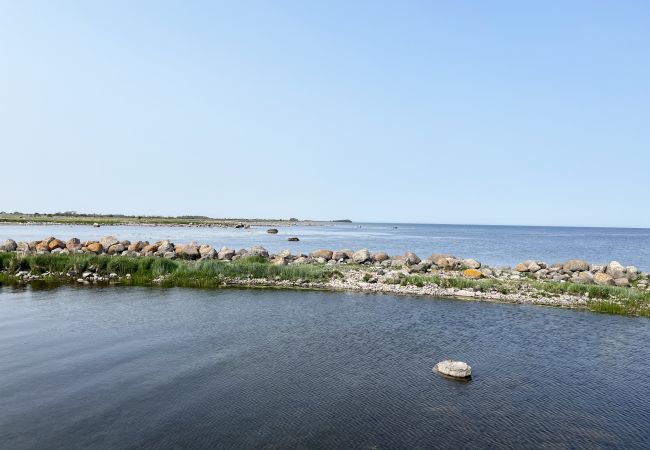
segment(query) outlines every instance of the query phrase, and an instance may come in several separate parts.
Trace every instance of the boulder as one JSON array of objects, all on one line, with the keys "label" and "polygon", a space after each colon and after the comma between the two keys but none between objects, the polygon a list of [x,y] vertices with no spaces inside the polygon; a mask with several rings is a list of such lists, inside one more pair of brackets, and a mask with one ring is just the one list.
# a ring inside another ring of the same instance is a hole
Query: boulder
[{"label": "boulder", "polygon": [[21,252],[28,252],[30,251],[29,244],[25,242],[21,241],[20,240],[17,244],[16,251]]},{"label": "boulder", "polygon": [[337,250],[332,253],[332,260],[339,261],[349,259],[348,256],[348,255],[345,251]]},{"label": "boulder", "polygon": [[519,272],[527,272],[534,273],[548,266],[542,261],[526,260],[516,265],[515,270]]},{"label": "boulder", "polygon": [[271,264],[274,265],[281,265],[279,266],[287,265],[288,263],[288,259],[284,257],[278,256],[277,256],[271,260]]},{"label": "boulder", "polygon": [[82,248],[81,241],[77,238],[70,238],[66,243],[66,248],[70,251],[74,251],[79,250]]},{"label": "boulder", "polygon": [[626,278],[626,272],[625,268],[620,263],[616,261],[612,261],[607,265],[606,269],[606,273],[610,275],[614,279],[622,278]]},{"label": "boulder", "polygon": [[173,243],[172,243],[168,240],[164,240],[158,243],[157,244],[157,248],[156,253],[162,254],[163,255],[166,253],[173,252],[175,251],[175,247]]},{"label": "boulder", "polygon": [[207,244],[206,244],[199,246],[198,251],[199,253],[201,258],[206,258],[206,255],[211,254],[217,255],[216,254],[216,252],[212,246]]},{"label": "boulder", "polygon": [[473,268],[468,268],[470,269],[465,269],[463,272],[463,276],[470,279],[478,279],[483,277],[484,276],[482,272],[477,269]]},{"label": "boulder", "polygon": [[371,257],[370,252],[366,249],[362,249],[353,253],[352,258],[353,261],[358,264],[362,264],[368,261],[370,261]]},{"label": "boulder", "polygon": [[389,259],[389,255],[387,253],[383,252],[376,252],[371,255],[371,257],[373,262],[376,262],[381,263]]},{"label": "boulder", "polygon": [[44,241],[40,242],[39,242],[36,244],[35,251],[40,252],[49,252],[49,248],[46,242]]},{"label": "boulder", "polygon": [[573,277],[574,282],[581,284],[590,284],[594,283],[594,276],[591,272],[587,271],[583,271],[579,272],[574,272]]},{"label": "boulder", "polygon": [[324,249],[323,249],[312,252],[311,255],[312,257],[318,259],[318,258],[322,258],[326,260],[328,260],[332,259],[333,253],[332,251]]},{"label": "boulder", "polygon": [[124,251],[126,250],[126,248],[123,244],[118,242],[118,243],[112,245],[107,249],[107,253],[111,255],[120,254]]},{"label": "boulder", "polygon": [[268,258],[269,254],[267,250],[264,247],[260,246],[252,246],[248,256],[261,256],[265,258]]},{"label": "boulder", "polygon": [[626,269],[626,274],[628,279],[633,281],[637,279],[639,271],[638,270],[635,266],[627,266]]},{"label": "boulder", "polygon": [[593,281],[598,285],[609,285],[613,284],[613,279],[609,274],[602,272],[597,272],[593,277]]},{"label": "boulder", "polygon": [[570,259],[563,264],[563,268],[565,271],[569,271],[573,272],[578,271],[586,271],[590,269],[589,263],[583,260],[577,259]]},{"label": "boulder", "polygon": [[4,243],[3,246],[5,251],[10,252],[16,251],[17,249],[17,244],[15,241],[11,239],[7,239]]},{"label": "boulder", "polygon": [[158,244],[153,243],[155,244],[150,244],[146,245],[142,248],[141,253],[144,255],[146,255],[150,253],[154,253],[157,252],[158,248]]},{"label": "boulder", "polygon": [[415,253],[411,252],[406,252],[404,255],[405,260],[406,264],[410,265],[414,265],[418,264],[422,261],[421,260]]},{"label": "boulder", "polygon": [[230,260],[234,257],[236,253],[235,250],[226,247],[222,247],[218,252],[217,256],[219,260]]},{"label": "boulder", "polygon": [[103,248],[106,249],[110,248],[113,245],[119,243],[119,240],[117,239],[113,236],[105,236],[99,240],[99,243],[102,244]]},{"label": "boulder", "polygon": [[614,283],[616,286],[625,287],[630,286],[629,280],[625,277],[620,277],[622,278],[616,278],[614,279]]},{"label": "boulder", "polygon": [[97,242],[90,242],[85,245],[86,250],[93,253],[98,254],[102,252],[103,251],[103,247],[101,243]]},{"label": "boulder", "polygon": [[66,244],[62,241],[58,239],[54,239],[50,240],[47,245],[49,251],[51,251],[55,249],[61,249],[65,248]]},{"label": "boulder", "polygon": [[95,222],[94,224],[93,222],[93,227],[98,228],[100,227],[100,224]]},{"label": "boulder", "polygon": [[201,255],[199,251],[199,247],[193,242],[191,243],[186,245],[182,247],[182,249],[180,253],[184,258],[193,259],[197,259],[201,257]]},{"label": "boulder", "polygon": [[481,263],[473,259],[463,259],[462,262],[462,266],[468,269],[480,269],[481,265]]},{"label": "boulder", "polygon": [[450,377],[457,378],[470,378],[472,372],[471,367],[467,363],[460,361],[446,360],[438,363],[434,366],[433,371],[437,372]]},{"label": "boulder", "polygon": [[149,245],[148,242],[138,241],[136,241],[127,246],[127,250],[131,252],[139,252]]},{"label": "boulder", "polygon": [[294,242],[298,242],[300,239],[297,237],[290,237],[289,236],[288,241]]},{"label": "boulder", "polygon": [[278,234],[278,229],[272,228],[268,229],[267,228],[267,233],[270,234]]}]

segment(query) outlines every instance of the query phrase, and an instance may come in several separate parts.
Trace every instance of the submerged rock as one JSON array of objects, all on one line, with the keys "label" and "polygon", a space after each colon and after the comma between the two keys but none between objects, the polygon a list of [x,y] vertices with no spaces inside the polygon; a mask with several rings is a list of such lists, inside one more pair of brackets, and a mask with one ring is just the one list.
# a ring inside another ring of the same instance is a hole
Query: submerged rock
[{"label": "submerged rock", "polygon": [[444,375],[455,378],[467,378],[471,377],[472,372],[471,367],[467,363],[460,361],[446,360],[438,363],[434,366],[433,371],[436,372],[436,371]]},{"label": "submerged rock", "polygon": [[289,236],[288,241],[296,242],[299,241],[299,238],[297,237],[290,237]]}]

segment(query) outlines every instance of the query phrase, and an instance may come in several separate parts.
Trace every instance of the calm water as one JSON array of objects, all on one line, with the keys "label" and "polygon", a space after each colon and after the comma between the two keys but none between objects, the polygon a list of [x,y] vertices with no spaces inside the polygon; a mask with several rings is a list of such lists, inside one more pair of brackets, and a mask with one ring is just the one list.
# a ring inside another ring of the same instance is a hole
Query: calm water
[{"label": "calm water", "polygon": [[[5,288],[0,294],[0,448],[371,448],[549,447],[560,448],[646,448],[650,439],[650,320],[620,317],[555,309],[401,297],[310,292],[112,288],[64,288],[52,291],[12,290]],[[476,374],[471,382],[455,382],[430,372],[438,359],[459,358],[471,363]]]},{"label": "calm water", "polygon": [[[87,226],[28,226],[0,225],[0,239],[34,240],[53,235],[60,238],[78,237],[83,240],[97,239],[110,233],[122,239],[155,241],[165,238],[178,243],[193,241],[211,244],[216,247],[247,248],[258,243],[271,251],[277,251],[287,248],[293,251],[309,252],[320,248],[339,249],[343,248],[381,250],[393,254],[401,254],[412,250],[423,258],[433,253],[451,253],[461,257],[472,257],[491,265],[513,265],[525,259],[543,259],[550,263],[573,258],[580,258],[597,263],[605,263],[615,259],[626,265],[635,265],[643,270],[650,271],[650,229],[488,226],[387,224],[330,224],[322,226],[281,227],[279,235],[268,235],[265,228],[241,229],[117,226],[97,229]],[[301,242],[286,242],[289,236],[298,236]]]}]

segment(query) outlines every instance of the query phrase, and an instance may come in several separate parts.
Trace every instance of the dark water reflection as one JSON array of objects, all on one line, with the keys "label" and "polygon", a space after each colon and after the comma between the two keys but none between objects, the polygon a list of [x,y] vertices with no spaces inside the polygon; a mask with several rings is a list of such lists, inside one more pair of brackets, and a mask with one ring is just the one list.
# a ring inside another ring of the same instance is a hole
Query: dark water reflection
[{"label": "dark water reflection", "polygon": [[[650,441],[649,320],[553,309],[386,296],[242,290],[208,291],[173,289],[165,290],[126,288],[89,289],[63,288],[52,291],[0,290],[0,446],[4,448],[209,448],[366,448],[553,447],[557,448],[646,447]],[[434,375],[430,370],[437,360],[459,358],[471,363],[476,374],[470,383],[460,383]]]}]

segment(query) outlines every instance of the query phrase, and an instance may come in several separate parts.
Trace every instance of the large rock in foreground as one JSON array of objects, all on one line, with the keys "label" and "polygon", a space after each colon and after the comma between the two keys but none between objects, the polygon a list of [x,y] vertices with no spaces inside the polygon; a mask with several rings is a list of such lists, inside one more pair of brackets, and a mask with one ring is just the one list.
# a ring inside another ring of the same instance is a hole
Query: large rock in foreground
[{"label": "large rock in foreground", "polygon": [[449,377],[466,379],[471,377],[471,367],[467,363],[460,361],[446,360],[438,363],[434,366],[433,371],[438,372]]}]

